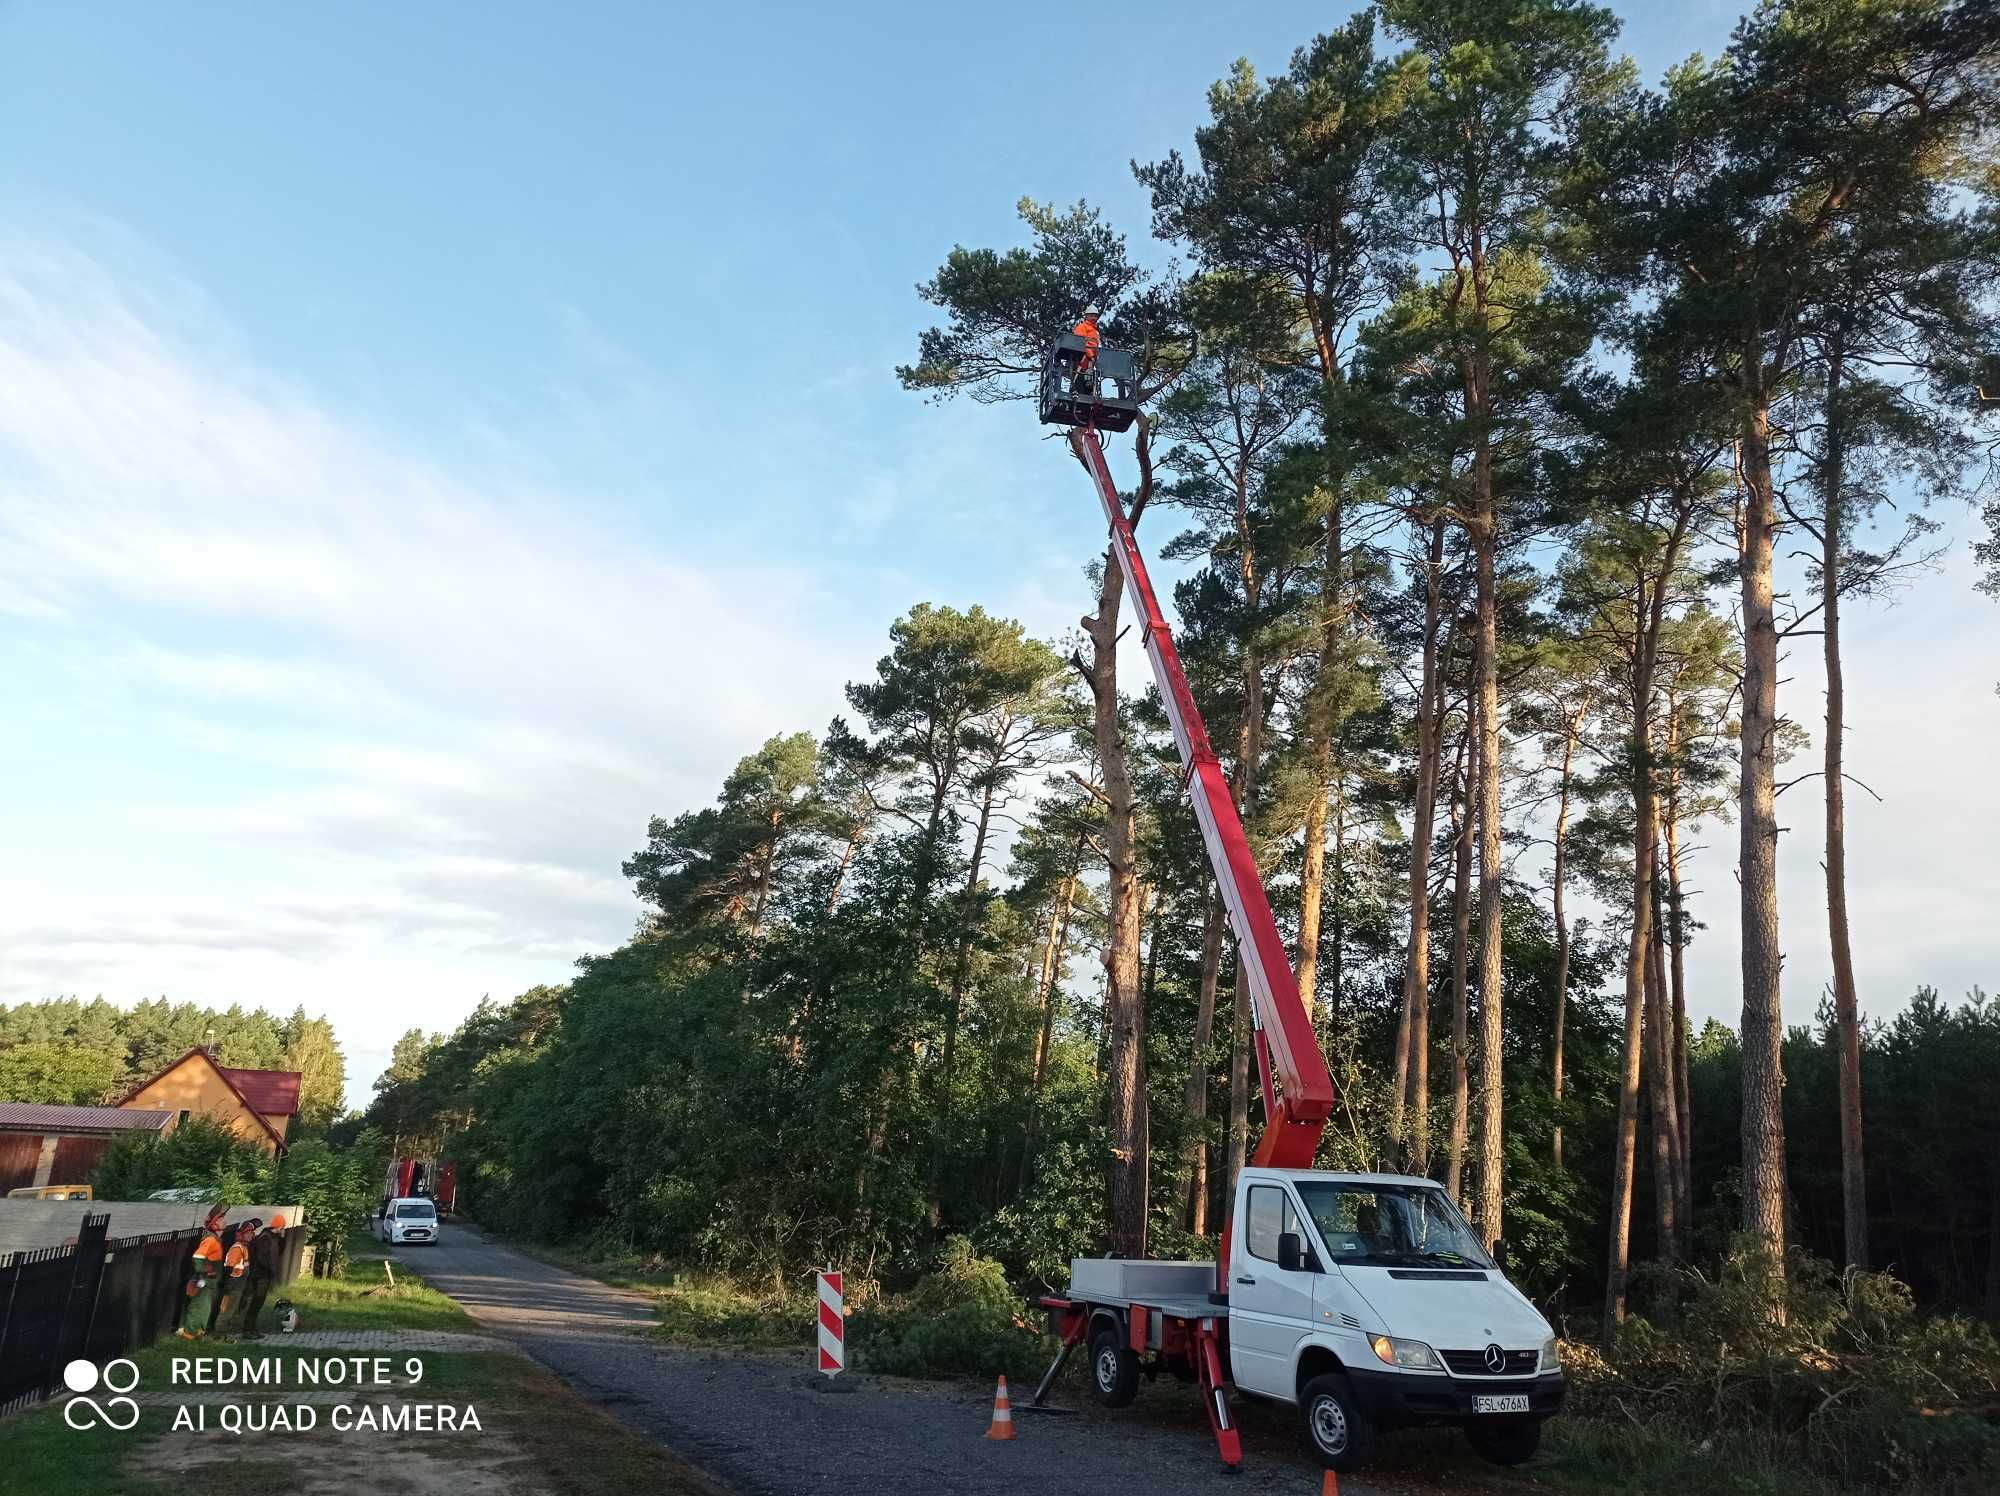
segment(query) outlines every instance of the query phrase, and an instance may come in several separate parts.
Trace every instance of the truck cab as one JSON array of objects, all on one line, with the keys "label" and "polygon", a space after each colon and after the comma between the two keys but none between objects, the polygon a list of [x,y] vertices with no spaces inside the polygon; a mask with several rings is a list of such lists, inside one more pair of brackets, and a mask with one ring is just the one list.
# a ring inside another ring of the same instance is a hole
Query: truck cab
[{"label": "truck cab", "polygon": [[1230,1377],[1237,1392],[1299,1405],[1307,1442],[1329,1467],[1345,1469],[1364,1460],[1378,1430],[1428,1423],[1462,1426],[1481,1453],[1508,1465],[1529,1458],[1539,1441],[1539,1422],[1561,1409],[1565,1391],[1553,1329],[1481,1245],[1447,1193],[1433,1180],[1411,1176],[1245,1168],[1239,1176],[1226,1280]]}]

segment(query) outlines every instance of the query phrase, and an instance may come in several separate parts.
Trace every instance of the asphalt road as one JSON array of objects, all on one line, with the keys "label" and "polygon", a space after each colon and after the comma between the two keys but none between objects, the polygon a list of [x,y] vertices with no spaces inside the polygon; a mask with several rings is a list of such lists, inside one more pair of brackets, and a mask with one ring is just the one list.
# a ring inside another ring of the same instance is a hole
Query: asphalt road
[{"label": "asphalt road", "polygon": [[[814,1496],[818,1493],[864,1491],[899,1496],[1024,1496],[1028,1493],[1073,1492],[1090,1496],[1162,1496],[1168,1492],[1316,1493],[1321,1473],[1295,1454],[1283,1410],[1247,1409],[1245,1464],[1240,1474],[1224,1475],[1192,1390],[1162,1385],[1157,1393],[1185,1393],[1185,1418],[1164,1398],[1125,1413],[1040,1413],[1020,1408],[1032,1389],[1014,1389],[1018,1436],[1012,1443],[986,1440],[992,1397],[985,1390],[846,1374],[832,1385],[807,1369],[804,1349],[794,1364],[773,1357],[670,1347],[641,1333],[654,1319],[649,1299],[550,1267],[453,1222],[435,1247],[397,1248],[395,1255],[460,1302],[484,1329],[509,1339],[623,1421],[747,1496]],[[1390,1496],[1384,1488],[1348,1478],[1340,1483],[1344,1496]]]}]

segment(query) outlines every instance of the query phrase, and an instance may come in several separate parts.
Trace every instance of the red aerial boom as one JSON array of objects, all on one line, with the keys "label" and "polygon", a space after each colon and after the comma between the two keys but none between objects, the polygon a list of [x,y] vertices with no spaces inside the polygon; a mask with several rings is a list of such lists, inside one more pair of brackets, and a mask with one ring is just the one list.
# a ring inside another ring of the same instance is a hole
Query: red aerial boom
[{"label": "red aerial boom", "polygon": [[[1044,363],[1038,404],[1042,421],[1070,426],[1069,445],[1096,485],[1118,567],[1140,619],[1141,635],[1185,771],[1183,779],[1236,942],[1241,979],[1248,981],[1266,1126],[1251,1162],[1260,1168],[1309,1169],[1334,1102],[1334,1089],[1310,1016],[1306,1011],[1226,777],[1208,737],[1099,439],[1099,430],[1124,431],[1139,420],[1139,367],[1133,354],[1072,333],[1057,337]],[[1164,1361],[1193,1371],[1225,1466],[1239,1466],[1242,1447],[1227,1401],[1226,1319],[1211,1307],[1227,1301],[1234,1219],[1224,1226],[1214,1289],[1202,1302],[1158,1311],[1133,1298],[1112,1318],[1140,1356],[1156,1350]],[[1068,1355],[1102,1319],[1073,1285],[1070,1298],[1044,1297],[1064,1347],[1034,1393],[1038,1407]]]},{"label": "red aerial boom", "polygon": [[[1256,1166],[1309,1169],[1334,1100],[1333,1083],[1291,967],[1226,777],[1211,745],[1095,429],[1086,425],[1070,432],[1071,447],[1094,481],[1110,530],[1113,551],[1142,625],[1141,641],[1149,657],[1185,772],[1184,780],[1237,945],[1240,968],[1250,984],[1255,1042],[1267,1124],[1251,1162]],[[1229,1260],[1226,1239],[1219,1265]]]}]

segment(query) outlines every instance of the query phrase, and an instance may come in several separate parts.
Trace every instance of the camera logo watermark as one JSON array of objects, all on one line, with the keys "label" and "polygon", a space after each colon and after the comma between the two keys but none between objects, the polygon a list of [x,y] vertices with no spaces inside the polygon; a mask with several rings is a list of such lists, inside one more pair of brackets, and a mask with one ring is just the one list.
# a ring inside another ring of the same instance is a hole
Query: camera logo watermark
[{"label": "camera logo watermark", "polygon": [[[71,1361],[64,1367],[63,1382],[73,1396],[64,1404],[63,1417],[70,1428],[80,1431],[101,1425],[119,1431],[129,1430],[137,1424],[140,1411],[137,1402],[129,1396],[113,1395],[102,1405],[89,1394],[101,1385],[110,1394],[130,1393],[140,1381],[139,1369],[132,1360],[124,1358],[113,1359],[100,1368],[90,1360],[80,1358]],[[120,1421],[120,1411],[129,1415]]]}]

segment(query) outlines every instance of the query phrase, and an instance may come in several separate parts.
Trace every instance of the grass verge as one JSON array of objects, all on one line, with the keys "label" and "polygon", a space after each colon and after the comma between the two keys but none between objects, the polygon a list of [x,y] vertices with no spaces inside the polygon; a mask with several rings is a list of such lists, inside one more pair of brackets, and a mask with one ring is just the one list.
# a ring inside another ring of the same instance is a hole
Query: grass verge
[{"label": "grass verge", "polygon": [[[294,1496],[345,1496],[378,1483],[385,1450],[393,1448],[398,1490],[422,1496],[461,1496],[466,1489],[549,1492],[561,1496],[597,1496],[608,1490],[647,1490],[671,1496],[717,1496],[714,1485],[647,1439],[629,1430],[525,1357],[514,1354],[320,1351],[275,1336],[260,1342],[167,1340],[138,1352],[139,1392],[165,1396],[142,1407],[137,1427],[72,1429],[62,1417],[63,1398],[0,1423],[0,1492],[55,1496],[164,1496],[198,1488],[207,1496],[264,1496],[276,1489]],[[474,1330],[459,1306],[398,1264],[394,1292],[386,1292],[381,1252],[357,1251],[338,1278],[300,1280],[283,1291],[300,1308],[304,1330]],[[393,1434],[332,1427],[331,1398],[382,1407],[429,1403],[476,1410],[479,1431]],[[393,1385],[319,1396],[302,1390],[298,1364],[358,1355],[387,1355]],[[218,1425],[222,1405],[315,1410],[314,1430],[229,1433]],[[252,1389],[192,1385],[199,1364],[239,1358],[276,1365],[277,1383]],[[203,1432],[173,1431],[177,1406],[205,1405],[210,1426]],[[411,1358],[420,1364],[421,1380],[410,1386]]]},{"label": "grass verge", "polygon": [[661,1320],[655,1333],[669,1343],[700,1346],[726,1345],[759,1350],[793,1349],[812,1343],[817,1305],[809,1280],[801,1283],[796,1293],[757,1292],[727,1277],[672,1268],[656,1259],[633,1255],[599,1256],[574,1249],[508,1239],[506,1245],[512,1250],[611,1286],[646,1295],[653,1300]]},{"label": "grass verge", "polygon": [[420,1270],[399,1259],[391,1263],[380,1243],[362,1231],[350,1236],[349,1255],[340,1276],[328,1278],[301,1277],[273,1296],[288,1298],[299,1311],[302,1331],[433,1330],[476,1333],[477,1327],[459,1304],[423,1281]]}]

